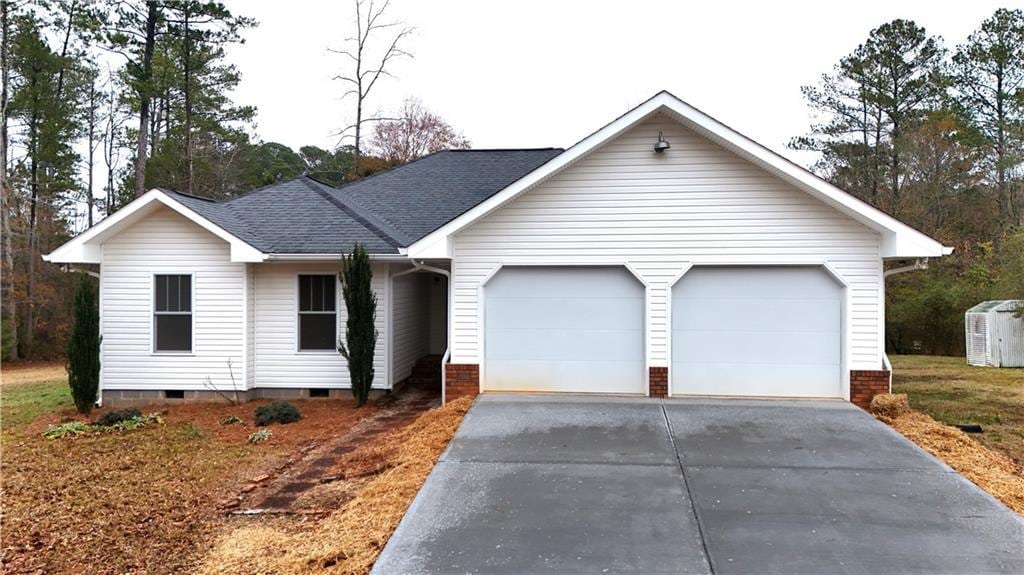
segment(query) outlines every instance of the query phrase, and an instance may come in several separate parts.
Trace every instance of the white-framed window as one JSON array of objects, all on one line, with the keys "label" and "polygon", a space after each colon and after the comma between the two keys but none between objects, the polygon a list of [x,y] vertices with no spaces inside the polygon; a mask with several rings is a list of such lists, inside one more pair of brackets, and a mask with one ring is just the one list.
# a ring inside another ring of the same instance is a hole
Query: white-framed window
[{"label": "white-framed window", "polygon": [[337,345],[336,276],[332,274],[299,274],[298,279],[298,351],[334,351]]},{"label": "white-framed window", "polygon": [[154,274],[153,331],[153,348],[155,352],[191,353],[193,345],[193,316],[192,312],[193,286],[193,278],[191,274]]}]

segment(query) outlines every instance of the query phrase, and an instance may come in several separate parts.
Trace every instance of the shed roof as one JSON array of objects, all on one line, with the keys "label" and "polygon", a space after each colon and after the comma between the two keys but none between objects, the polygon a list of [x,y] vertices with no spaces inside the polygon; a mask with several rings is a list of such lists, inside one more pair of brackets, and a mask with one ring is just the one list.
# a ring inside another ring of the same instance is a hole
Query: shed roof
[{"label": "shed roof", "polygon": [[969,309],[965,313],[1010,312],[1015,311],[1024,306],[1024,300],[990,300],[979,303]]}]

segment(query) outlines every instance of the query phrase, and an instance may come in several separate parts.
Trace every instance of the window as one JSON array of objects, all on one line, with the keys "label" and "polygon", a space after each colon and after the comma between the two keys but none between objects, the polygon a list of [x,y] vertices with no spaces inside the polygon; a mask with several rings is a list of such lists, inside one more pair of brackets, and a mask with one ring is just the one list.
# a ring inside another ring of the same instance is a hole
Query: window
[{"label": "window", "polygon": [[335,289],[336,279],[334,275],[300,275],[298,279],[299,293],[299,312],[298,316],[299,334],[299,351],[335,350],[337,345],[336,326],[336,293]]},{"label": "window", "polygon": [[192,275],[156,275],[154,294],[154,351],[159,352],[192,352]]}]

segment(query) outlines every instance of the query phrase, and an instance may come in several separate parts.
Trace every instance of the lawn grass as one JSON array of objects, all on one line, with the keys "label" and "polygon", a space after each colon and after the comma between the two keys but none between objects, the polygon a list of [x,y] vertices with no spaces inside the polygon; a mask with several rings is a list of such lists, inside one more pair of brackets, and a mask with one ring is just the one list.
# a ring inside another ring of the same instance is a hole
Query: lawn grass
[{"label": "lawn grass", "polygon": [[975,423],[983,425],[984,433],[971,435],[985,446],[1002,452],[1009,456],[1019,465],[1024,465],[1024,369],[976,367],[967,365],[963,357],[915,356],[892,356],[893,371],[893,393],[906,393],[913,409],[926,413],[937,420],[948,425]]}]

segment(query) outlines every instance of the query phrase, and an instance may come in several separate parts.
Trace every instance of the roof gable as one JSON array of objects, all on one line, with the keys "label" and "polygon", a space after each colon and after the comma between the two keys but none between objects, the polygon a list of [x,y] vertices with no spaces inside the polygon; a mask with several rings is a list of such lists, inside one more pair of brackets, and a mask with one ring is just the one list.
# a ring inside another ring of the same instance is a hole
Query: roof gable
[{"label": "roof gable", "polygon": [[692,107],[668,92],[663,91],[585,138],[564,152],[408,247],[408,256],[420,258],[451,258],[450,236],[570,166],[602,145],[657,113],[665,113],[693,131],[815,197],[850,218],[878,232],[882,238],[882,257],[888,258],[935,257],[947,254],[953,251],[933,239],[830,184],[826,181]]}]

